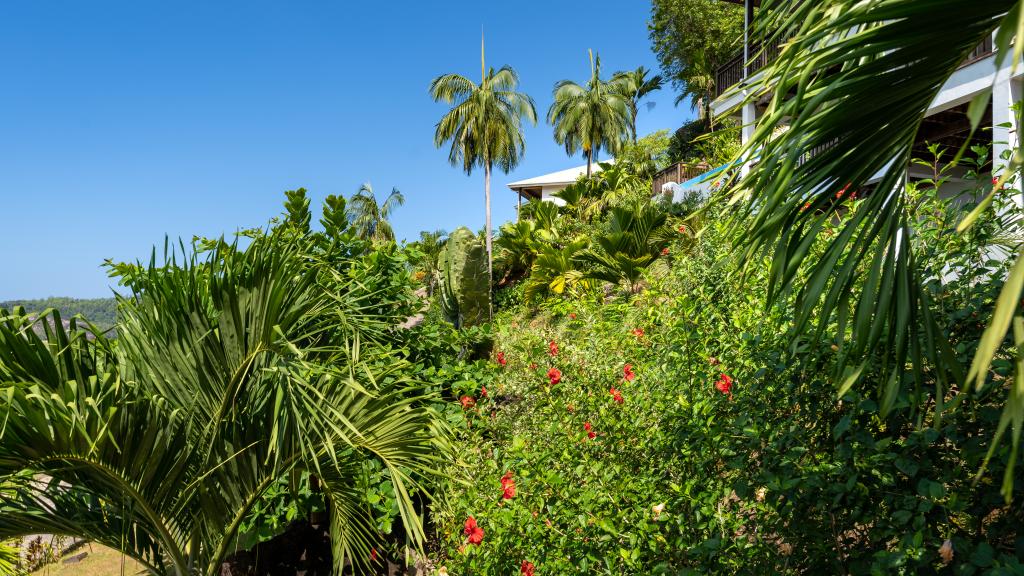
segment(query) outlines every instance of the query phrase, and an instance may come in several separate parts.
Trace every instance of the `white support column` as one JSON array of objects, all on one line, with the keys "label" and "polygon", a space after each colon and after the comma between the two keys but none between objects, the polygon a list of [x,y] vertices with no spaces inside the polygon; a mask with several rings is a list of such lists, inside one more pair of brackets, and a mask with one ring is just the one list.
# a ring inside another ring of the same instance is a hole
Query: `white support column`
[{"label": "white support column", "polygon": [[[741,142],[744,147],[753,137],[756,125],[756,108],[754,103],[748,101],[743,104],[741,111],[742,116],[741,121]],[[748,161],[741,166],[741,175],[745,176],[749,173],[750,167],[750,162]]]},{"label": "white support column", "polygon": [[[1017,116],[1012,107],[1021,101],[1022,90],[1020,80],[1010,78],[1007,71],[1000,70],[993,88],[992,103],[993,123],[993,175],[998,176],[1002,174],[1002,170],[1009,161],[1002,156],[1012,154],[1019,144],[1019,128]],[[1020,190],[1022,185],[1018,176],[1014,187]]]}]

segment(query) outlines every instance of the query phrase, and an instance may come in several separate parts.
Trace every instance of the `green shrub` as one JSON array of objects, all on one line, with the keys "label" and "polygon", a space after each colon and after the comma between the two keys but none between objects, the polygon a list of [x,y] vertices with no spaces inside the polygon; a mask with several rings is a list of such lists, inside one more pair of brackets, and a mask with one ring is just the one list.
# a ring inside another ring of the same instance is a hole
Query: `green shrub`
[{"label": "green shrub", "polygon": [[[1014,500],[1006,505],[998,489],[1012,456],[1010,445],[992,445],[1013,357],[1003,353],[983,390],[963,395],[962,405],[936,415],[933,381],[893,400],[895,408],[883,419],[875,397],[850,391],[838,398],[832,371],[843,342],[838,323],[830,319],[822,333],[794,334],[793,296],[767,303],[767,265],[741,276],[732,257],[733,233],[724,226],[725,210],[710,210],[701,235],[681,234],[668,248],[679,255],[665,277],[647,276],[648,289],[630,299],[559,298],[504,311],[496,319],[493,359],[460,384],[460,399],[447,407],[449,420],[458,427],[462,476],[450,483],[434,511],[444,564],[452,574],[512,574],[527,561],[541,574],[832,573],[927,573],[944,569],[959,574],[1020,574],[1024,555],[1024,480],[1019,466],[1013,473]],[[1002,240],[983,228],[964,237],[952,234],[959,217],[974,204],[941,200],[927,182],[908,191],[917,204],[915,244],[947,336],[956,353],[969,360],[981,335],[980,319],[990,315],[997,288],[991,280],[1005,273],[1005,263],[989,255]],[[837,220],[857,206],[840,198],[835,207]],[[867,377],[877,379],[883,367],[867,367]],[[975,479],[991,449],[987,471]],[[1012,216],[1013,205],[995,208]],[[547,371],[560,370],[554,385]],[[471,516],[477,529],[465,531]],[[511,482],[515,495],[504,498]]]}]

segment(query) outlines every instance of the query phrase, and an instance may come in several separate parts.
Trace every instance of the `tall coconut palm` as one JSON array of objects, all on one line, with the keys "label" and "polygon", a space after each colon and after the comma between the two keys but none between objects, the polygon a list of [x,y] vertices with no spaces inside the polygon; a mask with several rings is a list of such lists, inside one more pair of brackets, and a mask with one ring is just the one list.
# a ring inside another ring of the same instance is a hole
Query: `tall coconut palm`
[{"label": "tall coconut palm", "polygon": [[393,188],[383,203],[378,203],[372,185],[368,182],[361,185],[358,191],[353,195],[349,201],[350,218],[358,236],[363,239],[370,240],[377,244],[391,242],[395,240],[394,232],[388,219],[396,208],[404,204],[405,198],[397,188]]},{"label": "tall coconut palm", "polygon": [[636,118],[641,100],[653,92],[661,89],[663,84],[663,77],[658,75],[648,78],[650,71],[642,65],[634,70],[618,72],[613,75],[613,79],[622,85],[631,101],[631,112],[630,123],[634,143],[636,140]]},{"label": "tall coconut palm", "polygon": [[565,146],[567,154],[572,155],[581,150],[587,157],[587,176],[592,175],[592,163],[602,148],[615,155],[625,142],[630,140],[634,133],[632,122],[632,101],[630,83],[623,77],[615,77],[608,81],[601,79],[601,59],[590,51],[591,76],[584,87],[570,80],[563,80],[556,83],[553,93],[554,101],[548,112],[548,122],[553,125],[555,141]]},{"label": "tall coconut palm", "polygon": [[517,91],[519,79],[512,67],[504,66],[498,70],[486,69],[483,40],[481,44],[481,80],[479,84],[460,74],[447,74],[434,79],[429,89],[433,100],[455,105],[436,126],[434,142],[439,148],[450,141],[449,161],[454,166],[460,166],[469,175],[476,166],[484,169],[485,214],[485,242],[488,264],[488,277],[493,281],[493,267],[490,182],[493,168],[497,166],[506,174],[519,163],[525,152],[525,140],[523,132],[523,119],[536,125],[536,112],[534,102],[527,94]]},{"label": "tall coconut palm", "polygon": [[[0,540],[37,533],[67,534],[119,549],[157,575],[217,576],[226,557],[238,547],[241,526],[252,509],[274,484],[305,473],[317,476],[328,506],[336,573],[350,560],[361,574],[380,532],[356,481],[372,459],[389,470],[402,519],[414,543],[424,538],[410,493],[416,475],[436,466],[434,420],[402,363],[375,345],[399,319],[380,314],[381,292],[368,287],[386,282],[386,277],[352,279],[328,263],[288,226],[279,231],[255,238],[249,248],[219,247],[185,263],[141,269],[134,295],[120,298],[116,343],[75,321],[65,328],[56,312],[41,320],[0,310],[0,485]],[[34,333],[32,323],[41,323],[45,338]]]},{"label": "tall coconut palm", "polygon": [[[746,256],[772,254],[773,294],[799,289],[798,327],[809,325],[816,316],[819,335],[838,319],[847,329],[840,346],[837,379],[840,393],[859,384],[871,365],[884,367],[879,403],[883,416],[928,374],[936,381],[935,406],[941,413],[947,400],[959,404],[966,391],[978,390],[989,377],[990,364],[1013,323],[1017,323],[1014,339],[1024,345],[1024,319],[1017,305],[1024,280],[1024,252],[1019,253],[969,371],[961,368],[933,316],[929,290],[922,283],[910,241],[915,226],[903,185],[914,142],[925,114],[950,76],[981,42],[994,34],[999,61],[1018,62],[1024,42],[1016,33],[1024,28],[1024,3],[1019,0],[879,0],[865,3],[858,0],[763,0],[758,18],[766,45],[785,39],[780,57],[760,72],[761,82],[747,88],[752,99],[773,96],[747,147],[747,155],[760,154],[760,162],[733,188]],[[855,190],[879,173],[882,177],[829,241],[823,254],[808,250],[832,214],[826,207],[835,192],[845,186]],[[1012,428],[1015,453],[1024,429],[1024,374],[1017,374],[997,436]],[[996,165],[1008,163],[996,188],[1020,171],[1020,149],[1009,158],[995,160]],[[988,103],[988,93],[971,102],[967,115],[977,127]],[[990,208],[991,195],[960,225],[963,230],[978,217],[997,218]],[[803,152],[819,150],[808,159]]]}]

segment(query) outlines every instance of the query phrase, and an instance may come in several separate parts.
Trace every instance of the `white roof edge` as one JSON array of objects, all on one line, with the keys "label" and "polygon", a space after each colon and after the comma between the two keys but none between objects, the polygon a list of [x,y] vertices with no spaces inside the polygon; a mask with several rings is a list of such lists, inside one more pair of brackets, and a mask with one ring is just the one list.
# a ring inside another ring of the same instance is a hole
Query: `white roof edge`
[{"label": "white roof edge", "polygon": [[[570,184],[574,182],[582,175],[586,173],[586,165],[584,165],[555,172],[518,181],[507,184],[510,189],[542,186],[549,185]],[[600,163],[614,163],[614,158],[610,159],[597,161],[592,164],[592,172],[596,172],[601,170]]]}]

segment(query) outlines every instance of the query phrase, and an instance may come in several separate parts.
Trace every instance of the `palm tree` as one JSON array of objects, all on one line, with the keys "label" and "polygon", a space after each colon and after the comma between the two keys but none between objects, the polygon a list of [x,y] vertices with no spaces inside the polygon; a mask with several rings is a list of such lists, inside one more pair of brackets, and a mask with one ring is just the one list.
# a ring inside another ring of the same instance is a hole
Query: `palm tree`
[{"label": "palm tree", "polygon": [[412,245],[422,253],[422,257],[418,263],[425,275],[428,294],[433,294],[439,265],[439,261],[440,255],[446,243],[448,234],[446,231],[440,229],[432,232],[426,231],[421,231],[419,240],[414,242]]},{"label": "palm tree", "polygon": [[395,240],[394,232],[388,220],[395,208],[404,204],[404,195],[395,187],[382,204],[378,203],[371,184],[367,182],[361,185],[359,189],[349,201],[350,218],[358,236],[363,239],[370,240],[376,244],[391,242]]},{"label": "palm tree", "polygon": [[436,126],[434,142],[438,148],[450,141],[449,161],[454,166],[460,165],[468,176],[477,165],[484,169],[485,215],[485,241],[488,264],[488,277],[493,282],[493,270],[490,181],[493,167],[497,166],[506,174],[518,164],[525,152],[525,141],[522,124],[523,118],[536,125],[536,110],[532,99],[524,93],[517,91],[519,80],[516,72],[506,65],[496,71],[485,67],[483,39],[481,45],[481,80],[479,84],[460,74],[447,74],[434,79],[430,87],[432,99],[455,105]]},{"label": "palm tree", "polygon": [[[838,319],[848,327],[841,342],[836,380],[841,394],[859,384],[869,365],[883,367],[879,406],[883,415],[893,409],[898,398],[928,375],[936,382],[935,409],[941,413],[947,400],[959,405],[969,390],[978,390],[987,379],[992,360],[1014,322],[1019,323],[1014,338],[1019,347],[1024,341],[1023,321],[1016,308],[1024,278],[1024,252],[1019,253],[969,371],[963,370],[933,316],[929,290],[923,285],[910,241],[914,227],[904,181],[916,134],[938,92],[971,51],[994,33],[998,60],[1018,62],[1024,40],[1015,34],[1024,27],[1024,3],[1019,0],[944,0],[939,3],[914,0],[826,0],[818,2],[795,0],[764,0],[758,24],[766,45],[785,38],[781,55],[761,72],[762,82],[748,88],[753,99],[775,94],[747,147],[747,155],[760,154],[760,163],[732,189],[744,235],[742,247],[749,263],[756,254],[772,254],[772,295],[799,289],[797,327],[804,328],[817,315],[819,335]],[[832,212],[824,209],[838,188],[857,189],[878,173],[882,177],[828,243],[824,253],[808,251]],[[1015,454],[1024,426],[1024,387],[1012,386],[996,440],[1012,425]],[[963,231],[980,216],[996,218],[989,209],[996,189],[1019,173],[1022,157],[1020,148],[1008,158],[999,183],[982,204],[959,225]],[[976,128],[988,103],[987,93],[972,101],[967,114]],[[803,151],[821,151],[807,158]]]},{"label": "palm tree", "polygon": [[630,85],[623,77],[614,78],[608,82],[600,78],[601,66],[600,58],[590,51],[591,76],[585,87],[570,80],[559,81],[553,90],[554,101],[549,110],[547,120],[553,125],[555,141],[565,146],[567,154],[572,155],[581,149],[587,158],[587,178],[592,174],[592,163],[602,148],[613,154],[617,153],[623,144],[633,136],[632,115],[632,103]]},{"label": "palm tree", "polygon": [[640,102],[644,98],[651,93],[661,89],[663,84],[663,77],[658,75],[648,78],[649,71],[643,65],[634,70],[619,72],[613,75],[613,80],[620,81],[626,90],[626,94],[631,100],[631,116],[630,121],[633,141],[636,142],[636,119]]},{"label": "palm tree", "polygon": [[[201,259],[193,254],[186,264],[143,268],[133,295],[120,298],[116,342],[74,320],[65,329],[57,312],[38,320],[0,310],[0,509],[0,540],[36,533],[67,534],[110,546],[141,562],[153,575],[218,575],[223,561],[238,546],[240,526],[271,486],[302,474],[316,475],[329,510],[333,557],[338,574],[349,560],[361,573],[381,535],[356,482],[372,459],[390,471],[401,516],[412,542],[421,543],[424,535],[410,493],[418,483],[413,478],[438,465],[431,429],[436,423],[403,362],[383,352],[386,333],[399,320],[376,312],[385,296],[368,286],[385,283],[386,276],[351,279],[314,252],[289,226],[255,238],[247,249],[217,247]],[[41,323],[45,338],[32,331],[32,323]]]},{"label": "palm tree", "polygon": [[689,74],[680,92],[673,103],[677,106],[688,99],[697,111],[697,120],[707,120],[712,117],[710,107],[714,98],[716,85],[715,74],[715,64],[704,58],[698,58],[689,63]]}]

